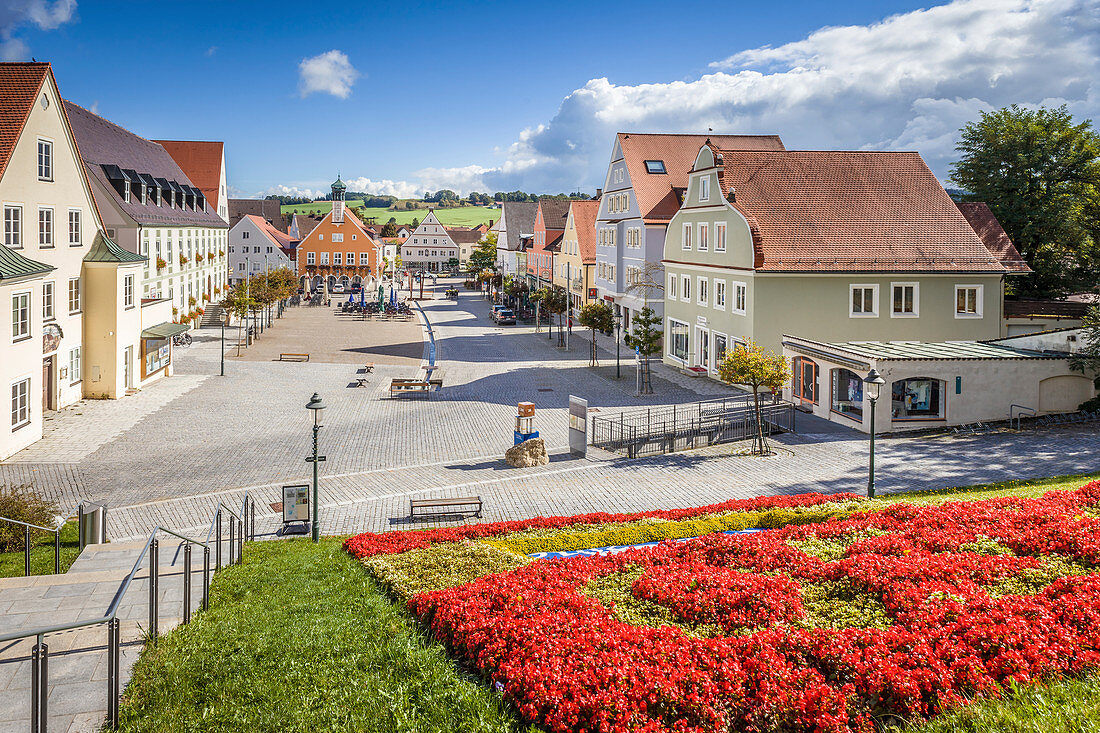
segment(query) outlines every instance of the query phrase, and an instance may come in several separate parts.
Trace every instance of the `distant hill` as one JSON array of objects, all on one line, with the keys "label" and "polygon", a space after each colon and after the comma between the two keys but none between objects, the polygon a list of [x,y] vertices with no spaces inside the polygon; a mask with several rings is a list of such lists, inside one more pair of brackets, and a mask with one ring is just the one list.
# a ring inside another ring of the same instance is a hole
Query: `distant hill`
[{"label": "distant hill", "polygon": [[[498,220],[501,212],[499,208],[493,209],[483,206],[465,206],[453,208],[436,208],[435,212],[442,224],[453,226],[473,226]],[[378,224],[385,224],[392,216],[398,225],[411,225],[413,219],[422,220],[428,207],[414,210],[394,211],[384,208],[362,208],[362,199],[347,200],[347,206],[360,210],[360,215],[364,218],[375,218]],[[316,201],[305,204],[283,205],[281,209],[283,214],[304,214],[315,213],[319,215],[327,214],[331,209],[331,201]]]}]

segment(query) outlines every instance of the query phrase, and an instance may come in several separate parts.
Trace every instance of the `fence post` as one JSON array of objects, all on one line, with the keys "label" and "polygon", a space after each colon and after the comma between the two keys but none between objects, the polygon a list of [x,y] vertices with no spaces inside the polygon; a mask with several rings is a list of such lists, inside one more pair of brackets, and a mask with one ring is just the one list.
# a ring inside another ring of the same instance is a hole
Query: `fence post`
[{"label": "fence post", "polygon": [[188,541],[184,548],[184,567],[183,606],[183,623],[186,624],[190,622],[191,604],[191,570],[192,550],[191,545]]},{"label": "fence post", "polygon": [[84,545],[84,518],[83,503],[79,503],[77,506],[78,530],[78,549],[83,551]]},{"label": "fence post", "polygon": [[55,541],[54,545],[55,553],[55,574],[60,574],[60,533],[61,529],[59,526],[55,531]]},{"label": "fence post", "polygon": [[228,565],[232,565],[235,564],[234,557],[234,553],[236,542],[235,531],[237,523],[234,517],[230,516],[229,521],[229,535],[228,558]]},{"label": "fence post", "polygon": [[48,682],[48,646],[44,642],[44,636],[40,634],[37,638],[37,642],[32,649],[31,658],[31,727],[32,733],[47,733],[47,705],[49,693]]},{"label": "fence post", "polygon": [[251,510],[251,526],[250,541],[255,541],[255,531],[256,509],[256,504],[255,500],[250,498]]},{"label": "fence post", "polygon": [[109,728],[113,730],[117,728],[118,722],[120,686],[120,620],[116,617],[108,621],[108,679],[107,720]]},{"label": "fence post", "polygon": [[216,512],[216,550],[215,554],[216,560],[215,570],[221,570],[221,558],[222,552],[221,543],[222,533],[221,510],[220,506]]},{"label": "fence post", "polygon": [[30,526],[24,526],[24,534],[25,576],[31,576],[30,550],[31,546],[30,543]]},{"label": "fence post", "polygon": [[203,590],[202,607],[204,611],[208,610],[209,604],[210,568],[210,551],[209,546],[204,546],[203,551]]},{"label": "fence post", "polygon": [[[246,523],[244,519],[238,521],[238,537],[237,560],[238,565],[243,562],[243,553],[245,541],[245,535]],[[245,515],[247,516],[247,510],[244,511]]]},{"label": "fence post", "polygon": [[149,626],[150,644],[155,645],[157,640],[158,632],[158,610],[157,606],[158,596],[159,550],[159,542],[155,537],[151,540],[149,555],[150,560],[149,573]]}]

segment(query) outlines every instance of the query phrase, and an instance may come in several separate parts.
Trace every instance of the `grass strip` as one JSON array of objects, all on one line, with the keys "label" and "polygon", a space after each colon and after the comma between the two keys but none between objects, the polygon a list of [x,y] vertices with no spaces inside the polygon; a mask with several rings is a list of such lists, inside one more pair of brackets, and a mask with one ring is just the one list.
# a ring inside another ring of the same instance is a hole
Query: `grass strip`
[{"label": "grass strip", "polygon": [[526,730],[493,692],[456,668],[443,649],[420,631],[414,620],[387,598],[358,562],[342,550],[340,539],[325,539],[317,546],[304,539],[250,544],[243,564],[219,572],[213,585],[210,610],[163,637],[155,648],[146,648],[137,663],[121,709],[121,731],[181,733],[205,731],[318,731],[503,733]]},{"label": "grass strip", "polygon": [[[31,542],[31,575],[54,574],[54,534],[32,529]],[[79,538],[77,524],[74,520],[62,526],[61,534],[60,571],[65,574],[79,554]],[[19,577],[25,575],[25,558],[23,549],[9,552],[0,552],[0,577]]]}]

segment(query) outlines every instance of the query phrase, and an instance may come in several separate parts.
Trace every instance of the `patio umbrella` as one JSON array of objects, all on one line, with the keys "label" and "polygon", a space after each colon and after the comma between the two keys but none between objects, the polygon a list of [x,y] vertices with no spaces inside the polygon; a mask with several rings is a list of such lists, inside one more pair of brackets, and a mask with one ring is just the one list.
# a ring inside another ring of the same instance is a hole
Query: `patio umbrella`
[{"label": "patio umbrella", "polygon": [[379,285],[378,292],[378,298],[379,308],[382,308],[384,304],[384,290],[383,286]]},{"label": "patio umbrella", "polygon": [[354,301],[354,295],[353,293],[349,293],[349,298],[348,302],[351,303],[355,302]]}]

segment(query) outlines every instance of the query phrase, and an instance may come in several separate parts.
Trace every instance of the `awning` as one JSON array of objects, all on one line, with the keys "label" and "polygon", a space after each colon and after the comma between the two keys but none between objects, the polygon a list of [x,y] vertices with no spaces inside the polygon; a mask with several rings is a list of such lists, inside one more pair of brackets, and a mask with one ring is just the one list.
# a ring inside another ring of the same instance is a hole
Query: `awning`
[{"label": "awning", "polygon": [[165,322],[143,330],[141,334],[141,339],[165,339],[185,332],[190,329],[187,325],[169,322]]}]

